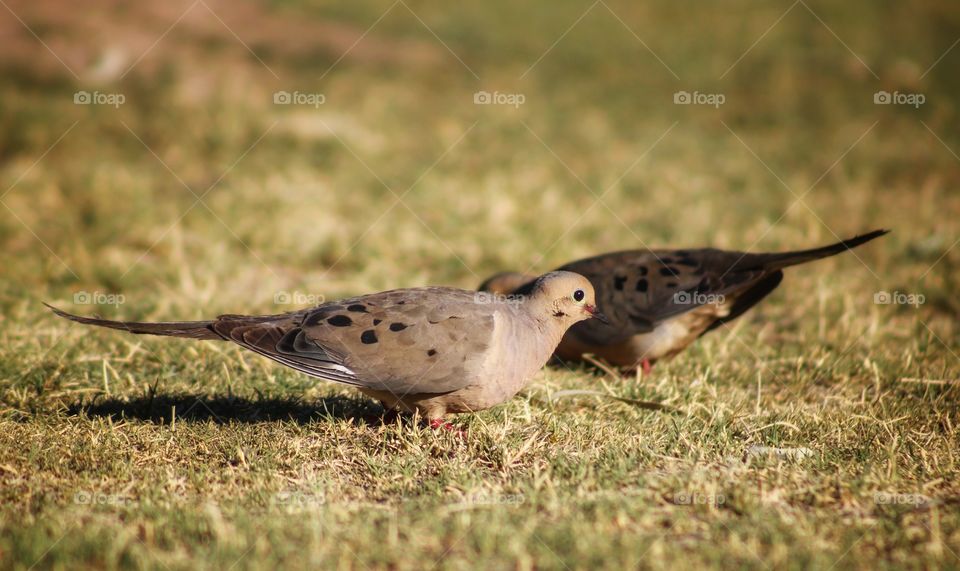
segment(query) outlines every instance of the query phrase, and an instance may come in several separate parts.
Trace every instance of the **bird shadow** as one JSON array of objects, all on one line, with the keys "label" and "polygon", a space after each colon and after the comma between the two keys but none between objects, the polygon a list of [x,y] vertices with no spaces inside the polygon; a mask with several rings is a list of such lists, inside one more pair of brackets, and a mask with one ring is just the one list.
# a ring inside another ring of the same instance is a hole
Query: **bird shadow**
[{"label": "bird shadow", "polygon": [[344,420],[363,425],[377,426],[396,421],[396,416],[373,401],[343,396],[332,396],[309,402],[297,398],[260,396],[252,398],[229,395],[218,395],[183,393],[155,393],[150,390],[147,394],[130,398],[108,397],[97,397],[90,401],[80,401],[67,406],[67,413],[76,416],[109,418],[115,421],[136,420],[161,424],[176,422],[201,423],[212,422],[220,424],[239,423],[251,424],[284,421],[303,424]]}]

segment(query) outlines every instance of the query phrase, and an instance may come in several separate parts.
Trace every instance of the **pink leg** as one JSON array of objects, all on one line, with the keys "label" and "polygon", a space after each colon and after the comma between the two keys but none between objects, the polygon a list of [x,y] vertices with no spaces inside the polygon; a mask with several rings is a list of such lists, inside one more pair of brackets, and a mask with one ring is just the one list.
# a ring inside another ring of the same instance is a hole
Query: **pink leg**
[{"label": "pink leg", "polygon": [[652,371],[652,365],[648,359],[644,358],[641,362],[641,368],[645,376],[650,374]]}]

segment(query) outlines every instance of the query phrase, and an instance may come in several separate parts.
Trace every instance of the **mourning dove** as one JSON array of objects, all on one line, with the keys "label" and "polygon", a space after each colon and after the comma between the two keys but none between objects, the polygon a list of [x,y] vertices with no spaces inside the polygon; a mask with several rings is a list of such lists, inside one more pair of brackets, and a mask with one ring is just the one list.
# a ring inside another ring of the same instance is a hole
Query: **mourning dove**
[{"label": "mourning dove", "polygon": [[[557,349],[557,356],[564,360],[579,360],[583,354],[593,354],[621,367],[642,366],[646,372],[654,361],[675,356],[705,333],[738,317],[775,289],[782,280],[783,268],[838,254],[886,234],[887,230],[878,230],[824,247],[794,252],[757,254],[712,249],[656,250],[637,250],[609,253],[569,263],[558,269],[578,273],[588,278],[595,288],[599,307],[609,319],[609,323],[588,322],[573,326],[563,338]],[[501,295],[522,294],[530,287],[531,276],[506,272],[493,276],[482,284],[479,289]]]},{"label": "mourning dove", "polygon": [[549,359],[566,330],[575,323],[592,317],[606,319],[596,310],[594,289],[585,277],[569,272],[551,272],[533,281],[523,299],[507,299],[466,290],[438,287],[393,290],[341,300],[294,312],[261,316],[225,315],[209,321],[169,322],[128,322],[76,316],[51,307],[57,315],[77,322],[144,334],[229,341],[313,377],[350,385],[394,410],[419,413],[437,427],[447,413],[473,412],[495,406],[513,397]]}]

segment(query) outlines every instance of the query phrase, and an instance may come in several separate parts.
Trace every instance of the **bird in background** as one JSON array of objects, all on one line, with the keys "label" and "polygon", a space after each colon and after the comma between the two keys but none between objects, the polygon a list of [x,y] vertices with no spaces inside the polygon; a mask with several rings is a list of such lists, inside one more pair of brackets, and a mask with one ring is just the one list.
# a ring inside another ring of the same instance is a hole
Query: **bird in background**
[{"label": "bird in background", "polygon": [[[702,335],[740,316],[767,296],[781,283],[785,268],[839,254],[886,234],[888,230],[877,230],[831,245],[805,250],[775,253],[749,253],[708,248],[686,249],[629,250],[603,254],[565,264],[558,270],[575,272],[588,278],[596,292],[598,307],[608,318],[608,323],[586,322],[575,325],[565,334],[556,351],[556,356],[565,361],[576,361],[586,354],[592,354],[622,368],[641,368],[647,373],[656,361],[670,358],[681,352]],[[479,290],[503,296],[523,297],[531,291],[534,276],[513,272],[495,274],[480,285]]]},{"label": "bird in background", "polygon": [[223,315],[207,321],[160,322],[119,321],[74,315],[49,306],[58,316],[80,323],[144,334],[231,342],[315,378],[346,384],[383,403],[390,410],[418,414],[435,428],[451,426],[443,420],[447,414],[477,412],[505,402],[526,386],[537,371],[544,366],[569,326],[587,319],[606,319],[596,308],[594,289],[586,277],[560,270],[543,275],[528,285],[524,299],[494,299],[475,291],[438,287],[393,290],[325,303],[313,308],[275,315]]}]

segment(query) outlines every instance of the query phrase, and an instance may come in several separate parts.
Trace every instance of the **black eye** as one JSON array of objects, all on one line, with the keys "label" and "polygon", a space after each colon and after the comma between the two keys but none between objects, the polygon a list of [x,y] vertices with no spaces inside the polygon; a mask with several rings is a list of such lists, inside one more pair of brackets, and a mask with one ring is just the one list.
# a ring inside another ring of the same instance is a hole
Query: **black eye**
[{"label": "black eye", "polygon": [[583,301],[585,294],[583,290],[577,289],[573,294],[573,296],[574,300],[578,302]]}]

